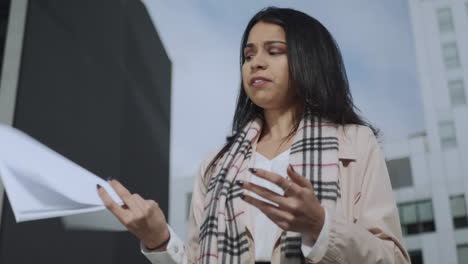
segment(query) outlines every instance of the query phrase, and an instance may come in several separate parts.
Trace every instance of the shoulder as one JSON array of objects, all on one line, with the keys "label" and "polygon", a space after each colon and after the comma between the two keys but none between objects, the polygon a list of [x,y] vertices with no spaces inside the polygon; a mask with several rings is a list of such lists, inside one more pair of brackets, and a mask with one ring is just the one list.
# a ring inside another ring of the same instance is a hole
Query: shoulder
[{"label": "shoulder", "polygon": [[375,136],[371,128],[367,126],[361,125],[352,124],[348,124],[343,126],[341,125],[338,126],[338,137],[342,137],[347,139],[347,140],[352,142],[355,143],[372,139],[375,139]]},{"label": "shoulder", "polygon": [[202,161],[200,167],[202,168],[200,169],[206,170],[211,162],[221,150],[223,148],[221,147],[220,147],[216,149],[212,151],[211,151],[206,155],[205,156]]},{"label": "shoulder", "polygon": [[221,151],[222,147],[219,147],[214,150],[210,152],[206,155],[205,156],[200,164],[200,168],[199,175],[202,179],[205,184],[207,184],[209,179],[208,179],[204,176],[207,176],[206,173],[205,173],[211,163],[218,153]]},{"label": "shoulder", "polygon": [[339,143],[339,151],[342,156],[347,156],[354,159],[368,155],[370,151],[379,147],[377,139],[372,130],[367,126],[362,125],[348,124],[350,125],[338,126],[338,131],[337,135]]}]

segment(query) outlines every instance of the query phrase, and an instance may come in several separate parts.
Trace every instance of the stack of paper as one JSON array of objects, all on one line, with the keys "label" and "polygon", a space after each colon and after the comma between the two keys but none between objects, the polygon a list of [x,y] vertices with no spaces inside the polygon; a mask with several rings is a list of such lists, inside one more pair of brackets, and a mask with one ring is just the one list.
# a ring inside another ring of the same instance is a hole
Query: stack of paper
[{"label": "stack of paper", "polygon": [[107,182],[54,151],[22,132],[12,127],[0,124],[0,176],[10,202],[17,222],[85,213],[94,212],[105,209],[96,189],[96,185],[100,183],[118,204],[123,205],[122,201]]}]

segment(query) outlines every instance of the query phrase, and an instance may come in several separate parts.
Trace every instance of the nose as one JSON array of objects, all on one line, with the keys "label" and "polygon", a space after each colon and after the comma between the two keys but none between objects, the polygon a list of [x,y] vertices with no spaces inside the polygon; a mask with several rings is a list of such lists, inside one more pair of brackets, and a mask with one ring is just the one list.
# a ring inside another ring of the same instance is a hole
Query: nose
[{"label": "nose", "polygon": [[251,64],[251,70],[253,71],[261,69],[266,69],[267,67],[267,63],[265,57],[260,53],[256,54],[252,59]]}]

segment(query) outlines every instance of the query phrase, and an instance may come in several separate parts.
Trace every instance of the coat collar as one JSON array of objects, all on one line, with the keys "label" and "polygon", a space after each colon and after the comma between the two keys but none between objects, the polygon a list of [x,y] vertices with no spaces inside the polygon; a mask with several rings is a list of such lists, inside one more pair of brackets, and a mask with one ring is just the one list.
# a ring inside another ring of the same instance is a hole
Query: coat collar
[{"label": "coat collar", "polygon": [[352,138],[353,135],[352,130],[353,125],[348,125],[346,126],[340,126],[339,125],[337,133],[338,139],[339,144],[338,157],[341,160],[350,160],[354,161],[357,159],[356,146],[353,145]]}]

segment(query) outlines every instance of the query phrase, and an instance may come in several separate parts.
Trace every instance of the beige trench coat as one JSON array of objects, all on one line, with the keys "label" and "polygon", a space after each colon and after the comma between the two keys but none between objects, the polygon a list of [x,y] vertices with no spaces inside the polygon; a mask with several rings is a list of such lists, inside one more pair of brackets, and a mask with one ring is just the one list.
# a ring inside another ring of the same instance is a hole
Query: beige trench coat
[{"label": "beige trench coat", "polygon": [[[324,257],[318,260],[307,259],[308,263],[405,263],[410,263],[409,257],[402,244],[402,235],[398,213],[383,154],[374,135],[368,127],[353,125],[340,126],[338,130],[339,146],[339,176],[341,191],[341,199],[337,202],[336,212],[329,212],[329,243]],[[202,163],[194,185],[189,223],[188,239],[185,249],[189,263],[196,263],[198,252],[198,238],[199,226],[203,219],[203,205],[209,179],[204,179],[204,172],[216,152],[207,157]],[[250,253],[251,263],[255,263],[255,242],[252,236],[253,232],[252,217],[247,215],[246,219],[252,220],[247,223],[247,232],[249,236]],[[279,240],[281,231],[278,227],[275,246],[272,252],[272,264],[280,264],[280,251]],[[250,212],[247,208],[248,204],[244,202],[245,212]],[[251,162],[255,162],[252,157]]]}]

